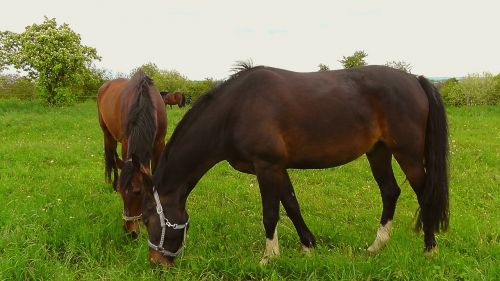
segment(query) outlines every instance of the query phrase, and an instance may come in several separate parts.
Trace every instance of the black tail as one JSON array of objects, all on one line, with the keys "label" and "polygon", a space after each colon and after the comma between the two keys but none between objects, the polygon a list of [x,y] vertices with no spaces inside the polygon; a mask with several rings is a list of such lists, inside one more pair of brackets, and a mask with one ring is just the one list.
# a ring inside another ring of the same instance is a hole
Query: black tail
[{"label": "black tail", "polygon": [[433,226],[435,232],[444,231],[448,228],[449,222],[449,199],[448,176],[448,155],[449,151],[448,140],[448,129],[446,113],[441,97],[436,87],[428,80],[424,76],[419,76],[418,79],[427,96],[429,104],[429,110],[426,133],[425,146],[425,164],[426,178],[423,201],[426,214],[423,219],[421,212],[419,212],[416,225],[417,230],[422,229],[422,218],[425,222]]}]

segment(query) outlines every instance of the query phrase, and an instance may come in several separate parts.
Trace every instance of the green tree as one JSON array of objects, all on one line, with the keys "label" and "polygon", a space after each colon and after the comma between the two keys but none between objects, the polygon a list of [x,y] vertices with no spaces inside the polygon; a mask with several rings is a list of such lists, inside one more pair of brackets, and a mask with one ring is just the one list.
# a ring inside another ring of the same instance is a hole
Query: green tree
[{"label": "green tree", "polygon": [[393,68],[398,69],[407,73],[411,73],[412,68],[411,64],[408,63],[404,61],[389,61],[391,62],[387,62],[385,65]]},{"label": "green tree", "polygon": [[132,70],[130,74],[130,77],[138,71],[141,70],[152,79],[160,73],[160,70],[157,65],[151,62],[144,64],[141,66]]},{"label": "green tree", "polygon": [[345,69],[363,66],[366,66],[367,64],[364,59],[368,56],[366,52],[364,51],[356,51],[353,55],[349,56],[343,56],[343,59],[338,61],[343,65]]},{"label": "green tree", "polygon": [[100,60],[95,48],[89,47],[81,44],[81,37],[70,28],[68,24],[58,25],[55,18],[49,19],[46,16],[44,22],[40,24],[34,24],[26,27],[24,32],[18,33],[7,31],[0,32],[0,68],[10,66],[27,72],[28,76],[35,79],[39,91],[49,104],[53,105],[73,101],[77,94],[72,90],[84,86],[86,76],[94,60]]},{"label": "green tree", "polygon": [[321,63],[318,65],[320,73],[322,71],[326,71],[330,70],[329,66]]}]

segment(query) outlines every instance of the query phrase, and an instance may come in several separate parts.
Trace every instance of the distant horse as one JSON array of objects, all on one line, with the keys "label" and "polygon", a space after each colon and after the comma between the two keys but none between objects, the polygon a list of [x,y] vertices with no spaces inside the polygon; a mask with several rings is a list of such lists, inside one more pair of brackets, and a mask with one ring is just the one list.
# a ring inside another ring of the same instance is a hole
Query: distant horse
[{"label": "distant horse", "polygon": [[[366,154],[374,177],[380,189],[383,205],[377,236],[367,251],[376,252],[389,240],[396,204],[400,191],[391,166],[391,157],[395,157],[416,195],[420,206],[417,218],[417,229],[423,228],[425,252],[433,252],[436,246],[435,232],[447,229],[449,219],[448,196],[448,139],[446,113],[438,91],[427,79],[382,66],[369,66],[353,69],[308,73],[299,73],[268,67],[257,67],[243,70],[220,86],[200,97],[179,123],[166,146],[153,177],[151,188],[144,189],[143,218],[148,230],[150,261],[172,266],[174,257],[183,249],[189,218],[185,208],[187,197],[203,175],[218,162],[226,160],[238,171],[256,175],[260,188],[265,232],[267,240],[261,263],[265,264],[269,258],[279,255],[277,229],[280,201],[294,225],[304,249],[308,250],[315,246],[315,238],[304,222],[287,169],[318,169],[342,165]],[[317,200],[335,199],[324,197]]]},{"label": "distant horse", "polygon": [[176,104],[181,108],[185,106],[186,100],[185,96],[182,93],[178,92],[160,92],[161,95],[165,105],[170,105],[170,108],[171,106]]},{"label": "distant horse", "polygon": [[[108,182],[111,182],[111,172],[113,172],[113,188],[120,193],[124,202],[123,217],[125,221],[124,229],[135,239],[139,228],[138,222],[141,217],[141,205],[142,199],[141,190],[143,185],[141,173],[151,174],[150,161],[153,171],[163,149],[167,123],[164,105],[158,91],[154,86],[152,80],[142,72],[138,72],[130,79],[116,79],[105,83],[99,88],[97,101],[99,120],[104,136],[105,175]],[[116,151],[117,142],[121,143],[122,160],[118,156]],[[123,170],[118,178],[118,168]]]}]

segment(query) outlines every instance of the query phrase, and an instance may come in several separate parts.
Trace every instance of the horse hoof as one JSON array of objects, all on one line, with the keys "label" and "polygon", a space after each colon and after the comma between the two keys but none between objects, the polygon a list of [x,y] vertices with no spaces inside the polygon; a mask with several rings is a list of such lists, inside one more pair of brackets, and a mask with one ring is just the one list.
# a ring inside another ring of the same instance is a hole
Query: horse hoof
[{"label": "horse hoof", "polygon": [[269,261],[269,257],[264,257],[260,260],[259,265],[263,266],[266,266],[267,265]]},{"label": "horse hoof", "polygon": [[302,248],[301,251],[303,255],[307,256],[311,256],[313,251],[313,248],[311,247],[307,247],[303,245],[302,244]]},{"label": "horse hoof", "polygon": [[436,246],[432,248],[428,250],[426,250],[424,252],[424,256],[427,258],[431,258],[438,255],[439,251],[437,246]]}]

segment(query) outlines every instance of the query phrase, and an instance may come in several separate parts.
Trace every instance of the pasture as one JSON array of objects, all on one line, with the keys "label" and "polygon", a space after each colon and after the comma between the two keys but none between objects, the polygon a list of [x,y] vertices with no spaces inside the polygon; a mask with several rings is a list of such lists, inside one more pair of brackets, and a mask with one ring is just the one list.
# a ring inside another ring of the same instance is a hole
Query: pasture
[{"label": "pasture", "polygon": [[[345,166],[324,170],[292,170],[290,174],[306,222],[317,239],[317,247],[309,257],[302,254],[295,229],[282,208],[278,228],[282,256],[264,267],[258,266],[265,244],[259,191],[255,177],[237,172],[224,162],[217,165],[203,177],[188,199],[187,206],[191,222],[185,253],[176,260],[176,267],[167,269],[150,266],[147,260],[147,240],[145,227],[136,241],[131,241],[122,229],[122,200],[104,180],[102,133],[98,125],[96,103],[90,101],[71,107],[53,108],[34,102],[0,100],[0,279],[89,280],[224,280],[252,279],[283,280],[500,280],[500,107],[447,108],[450,127],[450,207],[451,211],[450,230],[437,236],[440,254],[424,258],[422,235],[413,233],[413,220],[417,205],[415,195],[396,166],[397,180],[402,190],[396,211],[392,239],[384,250],[373,256],[365,251],[375,237],[382,207],[380,194],[365,156]],[[168,108],[168,136],[188,109]]]}]

